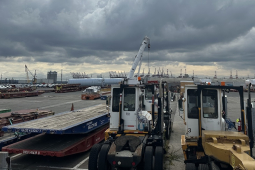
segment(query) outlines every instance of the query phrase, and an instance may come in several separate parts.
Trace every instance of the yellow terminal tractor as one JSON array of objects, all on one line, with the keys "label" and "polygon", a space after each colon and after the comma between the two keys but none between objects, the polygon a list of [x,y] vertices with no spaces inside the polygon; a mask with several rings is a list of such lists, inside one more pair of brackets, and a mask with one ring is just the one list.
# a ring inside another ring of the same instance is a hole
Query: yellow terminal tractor
[{"label": "yellow terminal tractor", "polygon": [[[250,100],[248,100],[248,106],[246,109],[246,116],[244,110],[243,87],[225,86],[223,82],[221,85],[186,85],[184,98],[182,99],[184,104],[184,121],[186,133],[181,136],[181,143],[186,166],[186,169],[208,169],[213,170],[230,169],[255,170],[255,161],[252,155],[252,149],[254,144],[253,139],[252,126],[251,107]],[[240,100],[240,117],[242,121],[241,125],[242,127],[242,132],[230,131],[226,130],[226,122],[224,113],[226,112],[226,103],[225,92],[231,89],[237,90],[239,92]]]}]

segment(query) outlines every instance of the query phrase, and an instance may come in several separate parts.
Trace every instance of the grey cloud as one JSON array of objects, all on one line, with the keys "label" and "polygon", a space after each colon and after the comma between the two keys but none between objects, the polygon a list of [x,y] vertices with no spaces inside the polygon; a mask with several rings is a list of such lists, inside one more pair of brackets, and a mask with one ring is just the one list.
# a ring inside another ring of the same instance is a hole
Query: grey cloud
[{"label": "grey cloud", "polygon": [[[230,0],[206,1],[202,0],[194,1],[157,0],[129,1],[110,0],[108,1],[69,1],[65,0],[43,1],[10,1],[4,0],[0,2],[0,61],[9,61],[21,56],[23,60],[40,62],[77,64],[83,62],[87,62],[93,64],[123,64],[132,62],[142,40],[145,35],[151,37],[151,50],[150,57],[151,65],[170,63],[183,62],[189,65],[208,65],[217,61],[219,65],[227,63],[240,69],[245,69],[244,64],[250,66],[254,59],[255,51],[253,45],[255,40],[249,37],[255,38],[251,31],[255,24],[254,15],[255,17],[255,2],[251,0],[244,1]],[[143,55],[145,64],[147,60],[147,50]],[[243,37],[243,41],[237,41],[239,37]],[[237,45],[230,42],[243,43]],[[120,58],[125,53],[126,57]],[[249,43],[245,43],[246,39]]]}]

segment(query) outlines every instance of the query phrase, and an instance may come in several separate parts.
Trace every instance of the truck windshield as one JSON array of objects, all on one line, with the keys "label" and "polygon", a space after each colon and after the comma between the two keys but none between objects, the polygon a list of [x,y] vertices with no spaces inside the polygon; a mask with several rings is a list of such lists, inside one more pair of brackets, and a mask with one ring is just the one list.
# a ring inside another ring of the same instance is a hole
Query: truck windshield
[{"label": "truck windshield", "polygon": [[203,96],[202,94],[203,106],[203,117],[206,118],[218,118],[218,112],[217,107],[218,109],[217,103],[218,99],[217,101],[217,90],[212,90],[204,89],[202,92]]},{"label": "truck windshield", "polygon": [[94,90],[92,89],[85,89],[85,93],[88,93],[89,94],[94,92]]},{"label": "truck windshield", "polygon": [[152,96],[153,96],[151,87],[146,87],[145,90],[145,100],[152,100]]},{"label": "truck windshield", "polygon": [[121,94],[120,88],[114,88],[113,90],[112,105],[112,112],[119,112],[119,108],[120,96],[120,92]]},{"label": "truck windshield", "polygon": [[125,88],[124,91],[124,111],[135,111],[135,101],[136,103],[135,97],[136,93],[135,95],[135,88]]}]

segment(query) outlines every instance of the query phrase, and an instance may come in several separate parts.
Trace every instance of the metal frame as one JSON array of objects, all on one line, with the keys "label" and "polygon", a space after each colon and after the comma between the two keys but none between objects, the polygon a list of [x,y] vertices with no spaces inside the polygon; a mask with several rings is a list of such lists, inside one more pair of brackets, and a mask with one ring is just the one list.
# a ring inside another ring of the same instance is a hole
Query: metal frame
[{"label": "metal frame", "polygon": [[22,143],[41,136],[45,134],[41,134],[33,137],[16,143],[3,147],[2,151],[6,151],[10,153],[16,153],[31,154],[35,155],[52,156],[61,157],[78,153],[87,151],[88,150],[95,144],[98,143],[104,139],[104,135],[105,131],[108,127],[109,126],[105,125],[94,132],[83,137],[85,138],[70,146],[68,146],[64,149],[60,151],[53,151],[49,149],[47,150],[30,150],[22,147],[18,149],[16,148],[12,148],[12,146],[19,145],[17,146],[22,145]]},{"label": "metal frame", "polygon": [[[88,119],[81,121],[78,123],[70,125],[72,126],[67,126],[61,129],[55,130],[57,129],[49,129],[31,128],[27,128],[15,127],[18,125],[22,125],[26,123],[28,122],[23,122],[18,124],[6,126],[2,127],[2,131],[9,132],[20,132],[35,133],[39,133],[58,134],[72,134],[87,133],[100,127],[108,123],[109,123],[110,119],[108,116],[108,114],[107,112],[98,116],[92,117]],[[50,119],[54,117],[54,116],[65,115],[71,112],[69,111],[65,112],[64,112],[50,116],[48,116],[40,119]],[[38,121],[38,119],[34,119],[36,120],[31,120],[30,122]],[[88,107],[86,108],[91,108],[95,106],[90,106],[92,107]],[[84,109],[80,109],[76,111],[80,111]],[[99,105],[94,105],[97,106]]]},{"label": "metal frame", "polygon": [[[244,133],[246,132],[245,128],[244,124],[245,126],[244,113],[244,104],[243,100],[244,102],[243,93],[243,87],[241,86],[221,86],[205,85],[197,85],[198,97],[198,101],[199,117],[199,130],[198,128],[199,132],[199,137],[201,138],[202,133],[201,130],[202,130],[201,125],[201,93],[203,89],[227,89],[231,90],[229,89],[234,89],[238,90],[240,98],[241,111],[242,127],[243,131],[244,129]],[[225,102],[224,100],[223,102]]]},{"label": "metal frame", "polygon": [[[21,132],[34,133],[38,133],[57,134],[74,134],[83,133],[87,133],[96,129],[108,123],[109,123],[110,118],[109,118],[107,113],[103,113],[105,114],[88,119],[85,120],[77,124],[75,124],[71,125],[59,130],[53,129],[46,129],[28,128],[14,128],[10,125],[11,126],[5,126],[1,129],[4,131],[9,132]],[[22,122],[21,124],[23,124]]]}]

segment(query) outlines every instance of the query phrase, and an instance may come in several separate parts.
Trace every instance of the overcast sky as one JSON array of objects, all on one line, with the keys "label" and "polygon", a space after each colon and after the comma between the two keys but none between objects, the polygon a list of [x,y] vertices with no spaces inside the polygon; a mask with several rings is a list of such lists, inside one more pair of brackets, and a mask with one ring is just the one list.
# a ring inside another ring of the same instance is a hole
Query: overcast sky
[{"label": "overcast sky", "polygon": [[108,71],[122,71],[129,72],[144,36],[149,36],[151,43],[150,53],[147,48],[143,54],[143,67],[148,73],[148,59],[152,74],[158,68],[171,71],[177,77],[180,73],[180,69],[187,70],[187,74],[192,75],[194,70],[195,75],[213,77],[216,70],[218,77],[229,77],[231,69],[234,77],[237,69],[239,77],[255,77],[255,0],[249,0],[131,0],[28,0],[0,0],[0,72],[4,78],[26,79],[25,63],[31,72],[37,71],[37,78],[46,78],[47,71],[58,71],[58,79],[62,68],[64,79],[72,78],[70,72],[85,72],[94,76],[98,74],[109,76]]}]

